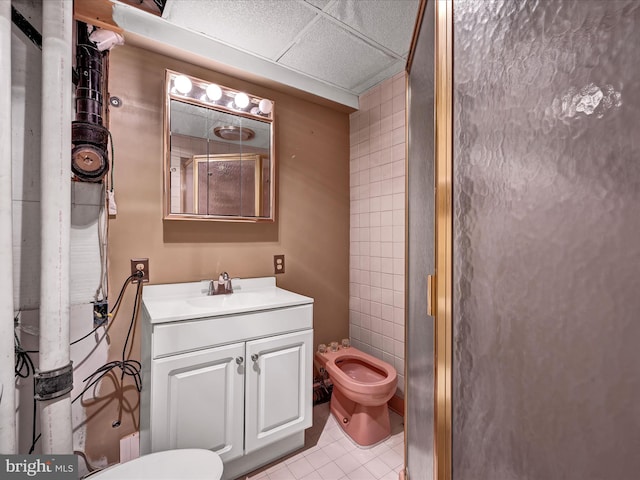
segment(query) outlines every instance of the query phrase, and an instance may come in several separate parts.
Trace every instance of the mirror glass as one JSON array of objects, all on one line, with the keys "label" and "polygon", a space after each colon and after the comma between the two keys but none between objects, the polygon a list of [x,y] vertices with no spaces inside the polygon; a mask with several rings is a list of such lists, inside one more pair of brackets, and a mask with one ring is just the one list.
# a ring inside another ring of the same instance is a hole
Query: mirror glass
[{"label": "mirror glass", "polygon": [[274,221],[274,197],[273,112],[273,101],[167,70],[165,126],[165,219],[181,219],[232,221]]}]

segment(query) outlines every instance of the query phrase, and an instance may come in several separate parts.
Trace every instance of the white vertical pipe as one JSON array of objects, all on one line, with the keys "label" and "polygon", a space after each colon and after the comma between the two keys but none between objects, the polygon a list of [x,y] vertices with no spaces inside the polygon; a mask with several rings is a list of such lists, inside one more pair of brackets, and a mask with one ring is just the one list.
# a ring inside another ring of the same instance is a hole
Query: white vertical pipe
[{"label": "white vertical pipe", "polygon": [[[70,175],[72,106],[72,10],[73,0],[45,0],[43,4],[42,88],[41,223],[42,232],[39,367],[41,371],[50,371],[66,366],[70,361],[69,333],[70,311],[70,292],[69,287],[71,184]],[[55,399],[40,402],[42,452],[46,454],[73,454],[70,393]]]},{"label": "white vertical pipe", "polygon": [[0,337],[0,365],[6,366],[0,369],[0,384],[3,392],[0,397],[0,454],[16,454],[15,388],[13,371],[7,366],[14,365],[13,283],[12,212],[12,160],[11,137],[12,114],[11,107],[11,4],[10,0],[0,0],[0,126],[0,197],[0,266]]}]

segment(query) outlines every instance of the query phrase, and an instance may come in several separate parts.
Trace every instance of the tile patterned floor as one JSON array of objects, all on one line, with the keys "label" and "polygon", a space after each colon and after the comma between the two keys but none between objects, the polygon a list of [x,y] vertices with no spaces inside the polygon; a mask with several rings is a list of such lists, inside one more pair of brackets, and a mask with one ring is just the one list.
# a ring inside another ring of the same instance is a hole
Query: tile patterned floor
[{"label": "tile patterned floor", "polygon": [[391,412],[391,437],[375,446],[365,449],[356,445],[343,431],[329,411],[329,402],[314,407],[314,426],[305,432],[305,448],[243,477],[237,480],[398,480],[404,457],[403,417]]}]

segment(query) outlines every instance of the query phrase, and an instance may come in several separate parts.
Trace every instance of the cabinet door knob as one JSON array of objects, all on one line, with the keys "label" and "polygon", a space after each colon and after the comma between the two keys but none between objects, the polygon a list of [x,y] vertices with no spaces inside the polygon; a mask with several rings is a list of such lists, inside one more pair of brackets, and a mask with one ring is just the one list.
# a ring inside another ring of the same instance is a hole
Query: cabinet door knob
[{"label": "cabinet door knob", "polygon": [[242,356],[239,356],[238,358],[237,356],[235,360],[238,365],[242,364],[244,360]]},{"label": "cabinet door knob", "polygon": [[252,354],[251,359],[254,363],[255,362],[258,360],[259,356],[258,354]]}]

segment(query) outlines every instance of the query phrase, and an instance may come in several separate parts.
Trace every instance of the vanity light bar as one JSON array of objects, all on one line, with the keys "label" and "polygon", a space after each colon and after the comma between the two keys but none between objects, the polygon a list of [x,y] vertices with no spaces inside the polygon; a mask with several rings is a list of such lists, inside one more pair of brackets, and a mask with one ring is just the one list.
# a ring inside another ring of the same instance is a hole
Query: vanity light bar
[{"label": "vanity light bar", "polygon": [[249,95],[243,92],[208,82],[186,75],[174,72],[168,72],[168,87],[170,95],[190,99],[196,102],[235,112],[238,112],[261,119],[272,119],[273,104],[271,100]]}]

